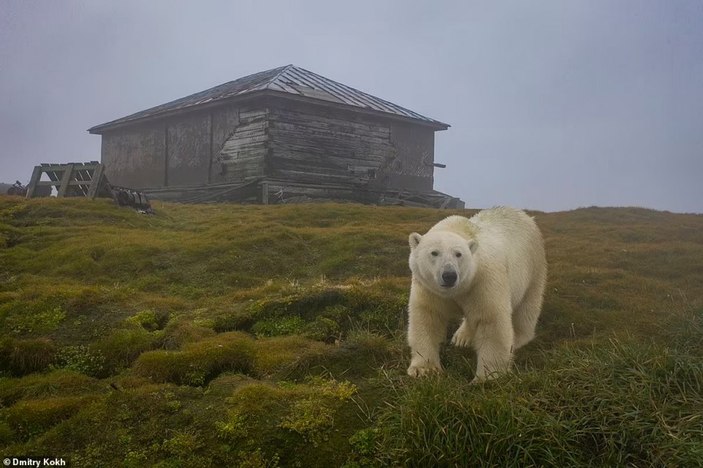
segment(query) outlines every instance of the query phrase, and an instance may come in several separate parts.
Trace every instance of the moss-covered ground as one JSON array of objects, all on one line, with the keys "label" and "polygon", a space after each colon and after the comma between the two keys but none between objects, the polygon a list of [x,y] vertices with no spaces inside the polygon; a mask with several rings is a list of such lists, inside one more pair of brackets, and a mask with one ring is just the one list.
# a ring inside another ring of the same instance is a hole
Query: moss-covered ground
[{"label": "moss-covered ground", "polygon": [[630,208],[591,208],[559,213],[534,213],[546,239],[550,278],[536,340],[516,354],[514,374],[483,385],[470,385],[475,358],[469,350],[443,349],[444,375],[415,381],[404,374],[409,354],[404,341],[409,280],[407,234],[424,231],[446,215],[473,212],[336,204],[269,206],[155,204],[156,216],[141,215],[103,200],[55,199],[31,200],[2,196],[0,200],[0,456],[37,454],[68,457],[74,466],[561,466],[700,466],[703,462],[703,217]]}]

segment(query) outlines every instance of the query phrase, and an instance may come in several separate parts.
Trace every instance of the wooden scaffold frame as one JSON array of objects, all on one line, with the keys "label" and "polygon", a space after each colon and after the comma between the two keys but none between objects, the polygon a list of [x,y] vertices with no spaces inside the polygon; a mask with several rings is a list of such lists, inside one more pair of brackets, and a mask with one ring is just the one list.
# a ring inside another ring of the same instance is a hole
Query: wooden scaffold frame
[{"label": "wooden scaffold frame", "polygon": [[[111,197],[110,188],[104,173],[104,166],[96,160],[86,163],[48,164],[44,163],[34,168],[27,190],[27,199],[51,195],[51,187],[55,187],[57,191],[57,197],[85,197],[93,199],[101,195]],[[48,177],[48,181],[40,180],[45,172]],[[41,189],[46,186],[50,189]]]}]

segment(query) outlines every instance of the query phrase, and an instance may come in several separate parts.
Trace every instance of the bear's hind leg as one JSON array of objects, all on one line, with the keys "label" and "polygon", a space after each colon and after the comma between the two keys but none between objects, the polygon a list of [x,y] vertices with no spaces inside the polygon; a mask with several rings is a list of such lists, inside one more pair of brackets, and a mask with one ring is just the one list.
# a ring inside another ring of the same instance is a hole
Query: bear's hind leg
[{"label": "bear's hind leg", "polygon": [[543,302],[543,295],[544,285],[533,285],[528,291],[522,301],[515,310],[513,314],[514,344],[513,343],[514,351],[527,344],[534,338],[536,325],[540,314]]}]

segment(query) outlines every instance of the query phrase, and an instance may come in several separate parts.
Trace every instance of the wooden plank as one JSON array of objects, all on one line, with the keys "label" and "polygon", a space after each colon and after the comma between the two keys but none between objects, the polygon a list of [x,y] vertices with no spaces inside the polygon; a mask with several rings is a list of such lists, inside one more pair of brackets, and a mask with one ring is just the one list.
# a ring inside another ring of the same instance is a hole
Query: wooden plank
[{"label": "wooden plank", "polygon": [[[89,186],[91,178],[91,174],[88,170],[82,169],[82,165],[75,167],[74,172],[74,176],[75,180],[70,181],[70,185],[75,185],[76,190],[82,195],[86,196]],[[82,183],[82,182],[87,180],[88,184]]]},{"label": "wooden plank", "polygon": [[[62,166],[58,165],[54,165],[42,163],[42,171],[46,173],[50,180],[56,182],[60,182],[60,180],[56,173],[58,171],[63,171]],[[58,189],[58,184],[52,184],[57,186]]]},{"label": "wooden plank", "polygon": [[66,196],[67,191],[72,175],[74,164],[66,164],[61,180],[61,183],[58,189],[57,197],[61,198]]},{"label": "wooden plank", "polygon": [[278,109],[273,109],[269,115],[269,120],[273,122],[298,122],[316,126],[323,125],[327,125],[341,129],[346,128],[351,128],[357,131],[370,131],[377,132],[390,136],[390,129],[388,125],[375,122],[355,120],[342,117],[338,117],[330,114]]},{"label": "wooden plank", "polygon": [[32,173],[28,187],[27,191],[26,198],[32,198],[35,196],[36,188],[40,179],[42,174],[42,170],[41,166],[35,166]]},{"label": "wooden plank", "polygon": [[255,136],[243,137],[243,138],[238,135],[236,135],[231,138],[223,145],[223,149],[230,147],[235,147],[260,144],[268,140],[268,136],[264,134],[254,135]]},{"label": "wooden plank", "polygon": [[239,119],[240,123],[250,122],[257,122],[261,121],[265,122],[267,118],[267,114],[266,110],[257,110],[253,111],[240,111],[239,115]]},{"label": "wooden plank", "polygon": [[266,181],[261,184],[262,196],[262,204],[267,205],[269,204],[269,185]]},{"label": "wooden plank", "polygon": [[[90,185],[91,181],[75,180],[70,180],[68,184],[70,188],[71,187],[81,187],[81,186],[85,187]],[[36,186],[54,186],[58,188],[62,182],[46,181],[39,181]]]},{"label": "wooden plank", "polygon": [[[93,163],[87,164],[79,163],[57,164],[52,164],[42,163],[41,166],[44,171],[48,173],[49,171],[56,172],[63,172],[66,166],[72,165],[83,170],[93,170],[101,163]],[[59,180],[57,177],[57,181]]]},{"label": "wooden plank", "polygon": [[100,186],[103,181],[103,177],[104,165],[98,165],[92,175],[92,181],[86,195],[88,198],[93,199],[97,196],[98,190]]},{"label": "wooden plank", "polygon": [[310,131],[314,131],[326,133],[338,133],[340,134],[387,140],[391,137],[388,128],[376,127],[371,127],[364,125],[347,125],[346,122],[332,122],[322,119],[271,119],[270,126],[275,129],[291,129],[304,128]]}]

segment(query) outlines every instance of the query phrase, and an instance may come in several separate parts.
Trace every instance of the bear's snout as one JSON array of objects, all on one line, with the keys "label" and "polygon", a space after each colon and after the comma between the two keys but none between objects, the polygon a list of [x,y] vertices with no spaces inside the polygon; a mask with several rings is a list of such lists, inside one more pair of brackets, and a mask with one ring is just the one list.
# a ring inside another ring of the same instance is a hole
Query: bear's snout
[{"label": "bear's snout", "polygon": [[458,276],[456,272],[452,270],[446,270],[442,272],[441,279],[442,279],[441,286],[446,288],[450,288],[454,286],[457,282]]}]

